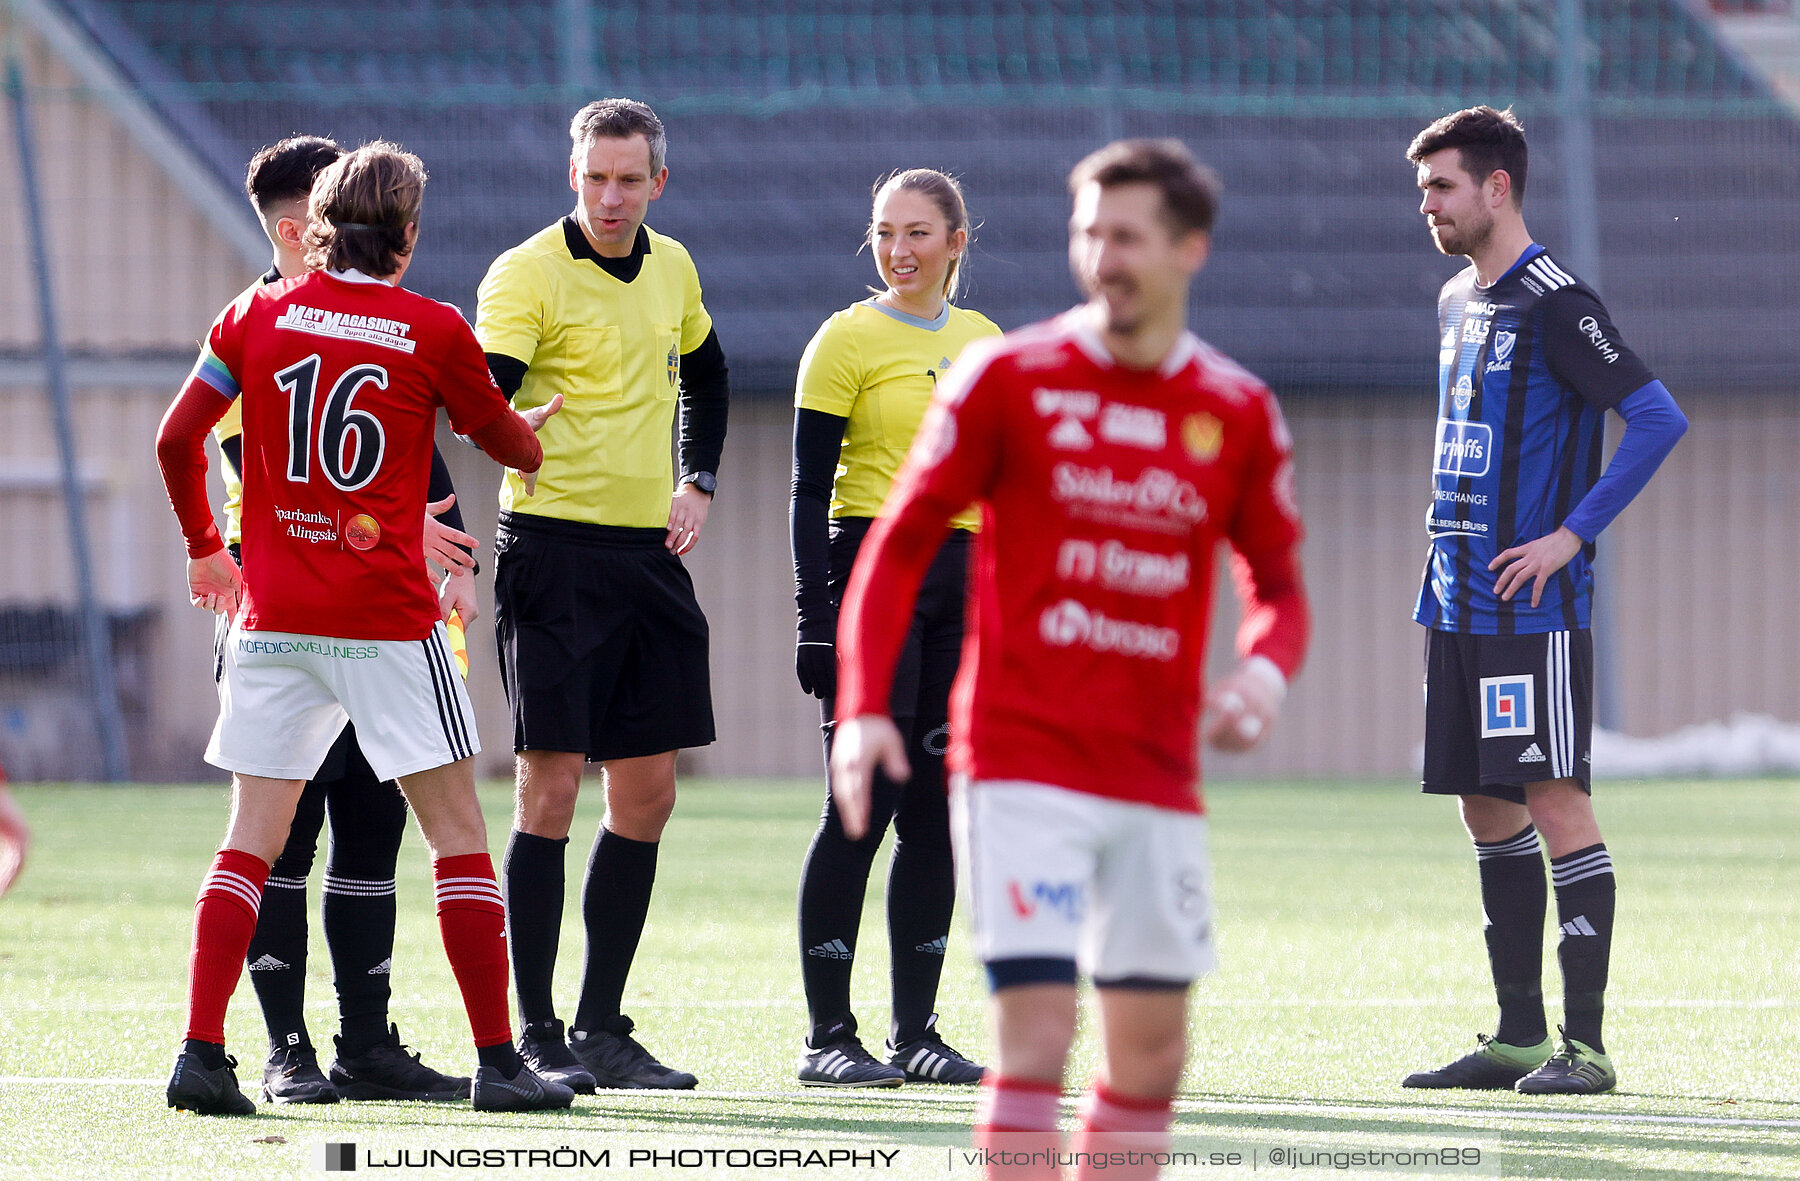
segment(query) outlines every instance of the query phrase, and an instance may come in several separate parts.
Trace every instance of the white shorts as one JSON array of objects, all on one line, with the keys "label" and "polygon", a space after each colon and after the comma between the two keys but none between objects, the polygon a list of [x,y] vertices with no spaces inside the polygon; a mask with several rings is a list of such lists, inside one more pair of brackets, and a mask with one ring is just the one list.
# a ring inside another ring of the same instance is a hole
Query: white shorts
[{"label": "white shorts", "polygon": [[227,770],[275,779],[311,779],[348,721],[354,722],[359,746],[379,779],[393,779],[468,758],[480,750],[472,705],[455,665],[444,624],[440,622],[424,640],[352,640],[264,631],[244,631],[234,623],[224,640],[220,661],[220,714],[205,756],[207,762]]},{"label": "white shorts", "polygon": [[1011,983],[999,961],[1071,961],[1100,986],[1185,985],[1214,968],[1214,914],[1206,821],[1203,816],[1023,781],[969,781],[959,775],[952,784],[952,834],[961,885],[970,904],[978,958],[988,965],[994,986]]}]

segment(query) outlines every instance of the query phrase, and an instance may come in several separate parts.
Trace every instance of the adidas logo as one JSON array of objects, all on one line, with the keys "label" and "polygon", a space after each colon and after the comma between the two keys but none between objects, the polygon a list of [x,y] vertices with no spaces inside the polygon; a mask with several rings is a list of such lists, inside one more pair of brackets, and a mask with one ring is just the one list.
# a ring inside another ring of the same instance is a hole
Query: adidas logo
[{"label": "adidas logo", "polygon": [[1573,936],[1597,936],[1597,931],[1586,918],[1584,914],[1562,924],[1559,928],[1562,934]]},{"label": "adidas logo", "polygon": [[812,1061],[812,1065],[815,1070],[837,1080],[842,1080],[844,1074],[856,1065],[854,1061],[835,1049],[830,1049]]},{"label": "adidas logo", "polygon": [[391,974],[391,957],[388,957],[367,971],[367,975],[387,975]]},{"label": "adidas logo", "polygon": [[1547,758],[1541,750],[1537,743],[1533,742],[1519,757],[1517,761],[1522,764],[1529,763],[1539,763],[1546,762]]},{"label": "adidas logo", "polygon": [[841,939],[833,939],[827,942],[808,949],[808,955],[837,960],[853,960],[854,952],[844,944]]},{"label": "adidas logo", "polygon": [[267,953],[248,965],[248,970],[253,972],[258,971],[270,971],[288,969],[291,965]]},{"label": "adidas logo", "polygon": [[945,1068],[951,1064],[952,1059],[934,1052],[927,1047],[920,1047],[905,1064],[904,1069],[913,1076],[936,1081],[940,1079]]},{"label": "adidas logo", "polygon": [[941,936],[933,940],[916,946],[914,951],[938,955],[944,955],[947,951],[947,936]]}]

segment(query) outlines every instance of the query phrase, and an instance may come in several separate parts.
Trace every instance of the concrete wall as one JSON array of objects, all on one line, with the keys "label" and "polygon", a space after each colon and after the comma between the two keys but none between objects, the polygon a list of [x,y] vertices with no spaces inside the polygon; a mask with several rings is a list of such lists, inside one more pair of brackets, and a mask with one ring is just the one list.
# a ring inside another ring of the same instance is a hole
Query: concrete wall
[{"label": "concrete wall", "polygon": [[[1792,655],[1800,646],[1791,577],[1800,562],[1800,487],[1788,459],[1800,444],[1800,410],[1784,399],[1688,397],[1693,433],[1602,543],[1602,657],[1612,659],[1623,730],[1646,735],[1744,710],[1795,719],[1800,681]],[[1422,529],[1432,416],[1425,400],[1348,399],[1289,407],[1297,448],[1297,492],[1309,527],[1304,560],[1316,615],[1314,649],[1271,745],[1253,758],[1212,760],[1213,775],[1411,775],[1420,738],[1422,631],[1408,619],[1426,546]],[[786,533],[789,410],[775,400],[744,401],[736,408],[715,510],[690,564],[714,630],[714,693],[722,739],[691,762],[714,774],[814,775],[819,762],[815,705],[793,683],[791,578]],[[210,619],[183,601],[180,540],[155,472],[150,444],[169,386],[84,389],[77,403],[103,597],[111,607],[154,609],[154,655],[136,707],[146,712],[133,770],[148,777],[193,776],[211,719]],[[59,499],[51,483],[0,480],[0,602],[70,601],[72,584]],[[484,772],[504,773],[509,732],[490,631],[492,573],[483,569],[482,617],[470,631],[472,688],[486,741]],[[44,470],[51,453],[42,400],[20,387],[0,395],[0,473]],[[491,540],[498,470],[478,452],[444,440],[473,532]],[[1228,663],[1236,608],[1223,578],[1214,633],[1214,665]],[[57,740],[64,764],[42,766],[44,773],[79,774],[90,749]],[[0,714],[0,758],[27,774],[37,765],[8,750],[9,734]],[[64,721],[77,732],[86,724],[78,712]]]}]

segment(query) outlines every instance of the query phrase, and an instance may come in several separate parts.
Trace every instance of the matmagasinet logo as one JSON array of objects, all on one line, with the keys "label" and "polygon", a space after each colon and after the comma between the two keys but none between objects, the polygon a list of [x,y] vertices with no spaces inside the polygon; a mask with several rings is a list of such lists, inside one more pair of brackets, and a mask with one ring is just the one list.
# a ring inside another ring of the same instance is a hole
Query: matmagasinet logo
[{"label": "matmagasinet logo", "polygon": [[352,1143],[334,1143],[328,1142],[314,1145],[314,1168],[323,1171],[355,1171],[357,1167],[356,1145]]},{"label": "matmagasinet logo", "polygon": [[1531,675],[1481,678],[1482,738],[1528,735],[1535,732],[1534,683]]}]

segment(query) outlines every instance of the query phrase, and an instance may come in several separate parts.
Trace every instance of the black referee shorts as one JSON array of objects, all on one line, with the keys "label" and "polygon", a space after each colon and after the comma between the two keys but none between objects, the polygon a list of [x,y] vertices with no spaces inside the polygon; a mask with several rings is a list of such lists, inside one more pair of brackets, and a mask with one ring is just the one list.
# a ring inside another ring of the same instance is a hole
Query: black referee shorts
[{"label": "black referee shorts", "polygon": [[664,547],[665,529],[604,526],[522,514],[502,514],[496,546],[495,624],[503,682],[511,706],[514,749],[583,752],[591,762],[639,757],[710,744],[716,738],[710,693],[708,625],[682,561]]},{"label": "black referee shorts", "polygon": [[1441,794],[1479,794],[1524,804],[1526,783],[1573,778],[1591,793],[1590,759],[1593,693],[1593,654],[1591,632],[1585,629],[1512,636],[1478,635],[1429,629],[1426,662],[1426,731],[1423,791]]}]

